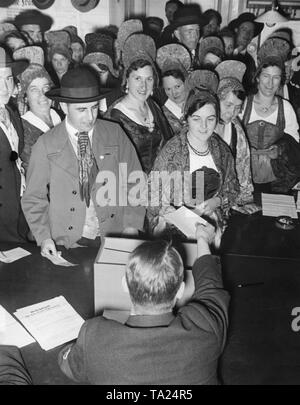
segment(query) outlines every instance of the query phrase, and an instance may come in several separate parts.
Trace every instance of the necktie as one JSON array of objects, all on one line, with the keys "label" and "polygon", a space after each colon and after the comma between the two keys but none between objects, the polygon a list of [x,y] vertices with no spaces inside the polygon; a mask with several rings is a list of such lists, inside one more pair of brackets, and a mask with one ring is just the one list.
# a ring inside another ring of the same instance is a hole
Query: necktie
[{"label": "necktie", "polygon": [[81,200],[86,202],[88,208],[90,204],[90,199],[91,189],[95,181],[98,171],[96,160],[93,154],[89,138],[87,132],[79,132],[78,135],[78,150],[79,172],[79,187]]}]

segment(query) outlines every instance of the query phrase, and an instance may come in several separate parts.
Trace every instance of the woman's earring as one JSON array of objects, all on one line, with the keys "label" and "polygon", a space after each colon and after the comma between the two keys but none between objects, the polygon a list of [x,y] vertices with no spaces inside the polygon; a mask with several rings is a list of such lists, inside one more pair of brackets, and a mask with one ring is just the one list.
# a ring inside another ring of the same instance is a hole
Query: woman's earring
[{"label": "woman's earring", "polygon": [[129,89],[128,84],[129,83],[126,84],[125,93],[128,94]]}]

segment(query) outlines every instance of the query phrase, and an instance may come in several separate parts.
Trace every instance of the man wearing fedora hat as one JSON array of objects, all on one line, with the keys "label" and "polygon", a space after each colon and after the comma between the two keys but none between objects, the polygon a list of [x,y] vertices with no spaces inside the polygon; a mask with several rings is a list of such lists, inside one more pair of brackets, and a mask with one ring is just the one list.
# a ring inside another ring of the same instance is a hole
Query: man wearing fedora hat
[{"label": "man wearing fedora hat", "polygon": [[25,242],[29,230],[24,217],[21,207],[20,200],[25,188],[25,182],[24,171],[21,166],[21,161],[19,157],[23,148],[23,132],[20,119],[17,115],[8,105],[14,90],[14,77],[23,72],[29,64],[21,60],[13,62],[10,57],[2,47],[0,47],[0,145],[0,241],[13,242]]},{"label": "man wearing fedora hat", "polygon": [[[22,206],[30,228],[44,255],[57,255],[56,245],[62,245],[67,248],[79,246],[99,246],[100,238],[108,233],[112,234],[133,233],[143,227],[145,211],[144,207],[126,205],[121,206],[119,193],[114,199],[106,198],[101,194],[107,187],[109,196],[120,189],[129,191],[132,184],[127,183],[130,173],[142,170],[133,146],[119,125],[108,121],[97,120],[99,100],[105,96],[105,90],[100,89],[96,74],[86,66],[71,69],[63,76],[60,88],[51,90],[45,94],[50,98],[60,102],[67,119],[40,137],[33,148],[27,173],[27,188],[22,200]],[[128,176],[123,172],[125,164]],[[110,183],[111,178],[115,181]]]},{"label": "man wearing fedora hat", "polygon": [[260,34],[264,27],[264,24],[255,22],[256,16],[252,13],[246,12],[243,13],[237,18],[229,23],[229,27],[235,35],[236,48],[235,49],[233,58],[244,63],[247,67],[243,80],[243,84],[247,93],[250,91],[253,85],[253,77],[256,70],[256,65],[255,61],[249,52],[247,48],[253,38],[254,38]]},{"label": "man wearing fedora hat", "polygon": [[200,28],[205,25],[205,20],[201,14],[200,7],[195,4],[191,5],[186,5],[178,9],[174,14],[174,19],[171,25],[175,39],[189,50],[192,58],[192,68],[196,68],[199,67],[198,54],[198,48],[200,36]]}]

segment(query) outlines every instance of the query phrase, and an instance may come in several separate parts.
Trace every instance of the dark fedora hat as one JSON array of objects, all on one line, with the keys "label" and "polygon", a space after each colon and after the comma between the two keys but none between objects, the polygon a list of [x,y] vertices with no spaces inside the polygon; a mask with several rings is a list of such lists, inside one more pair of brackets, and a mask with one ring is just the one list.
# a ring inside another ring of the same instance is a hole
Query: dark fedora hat
[{"label": "dark fedora hat", "polygon": [[50,90],[45,94],[49,98],[60,102],[71,103],[86,103],[99,100],[105,97],[112,89],[100,89],[100,85],[96,73],[92,71],[89,67],[83,65],[70,70],[62,76],[61,87]]},{"label": "dark fedora hat", "polygon": [[40,27],[43,32],[48,31],[51,27],[53,23],[53,19],[49,16],[44,14],[37,10],[33,9],[29,9],[22,12],[16,16],[14,22],[18,29],[20,29],[24,25],[32,24],[36,24],[40,26]]},{"label": "dark fedora hat", "polygon": [[37,8],[42,9],[46,9],[50,7],[54,4],[55,0],[32,0],[33,6],[34,4]]},{"label": "dark fedora hat", "polygon": [[199,26],[203,26],[210,22],[206,20],[201,13],[199,7],[195,5],[186,5],[176,10],[172,24],[170,26],[170,30],[173,31],[182,26],[187,25],[198,24]]},{"label": "dark fedora hat", "polygon": [[12,70],[13,76],[16,76],[20,74],[28,67],[29,63],[29,62],[25,60],[21,60],[13,61],[10,56],[5,50],[4,48],[0,47],[0,68],[11,68]]},{"label": "dark fedora hat", "polygon": [[247,12],[243,13],[237,18],[230,22],[228,26],[229,28],[230,29],[234,31],[236,29],[243,23],[246,22],[250,22],[254,24],[254,37],[258,36],[260,34],[264,27],[264,25],[265,24],[256,22],[255,20],[257,17],[252,13]]}]

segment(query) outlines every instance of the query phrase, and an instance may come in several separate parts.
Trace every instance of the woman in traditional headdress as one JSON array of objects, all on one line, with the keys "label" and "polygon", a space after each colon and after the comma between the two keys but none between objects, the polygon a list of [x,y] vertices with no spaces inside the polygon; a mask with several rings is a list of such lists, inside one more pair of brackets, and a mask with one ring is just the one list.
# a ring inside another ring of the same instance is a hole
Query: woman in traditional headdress
[{"label": "woman in traditional headdress", "polygon": [[[148,208],[148,217],[151,231],[156,234],[169,229],[163,216],[183,205],[196,209],[198,214],[210,217],[214,214],[222,218],[228,214],[229,208],[235,204],[239,192],[239,188],[234,166],[234,161],[229,146],[214,132],[219,119],[219,103],[217,98],[211,91],[196,88],[190,91],[185,107],[185,117],[187,124],[179,136],[172,138],[165,146],[159,154],[156,160],[152,171],[149,176],[149,189],[153,203]],[[162,186],[162,182],[157,181],[157,177],[162,173],[166,173],[170,176],[175,176],[174,180]],[[197,203],[198,197],[201,197],[201,185],[204,186],[204,201]]]},{"label": "woman in traditional headdress", "polygon": [[154,87],[157,86],[158,80],[157,73],[154,64],[156,50],[154,42],[152,38],[143,34],[133,34],[128,39],[125,44],[123,51],[123,59],[125,67],[123,79],[123,84],[125,88],[125,95],[110,106],[105,117],[114,121],[119,122],[124,130],[135,146],[143,169],[147,173],[151,170],[155,159],[158,153],[167,140],[172,137],[172,133],[167,121],[160,108],[151,97]]},{"label": "woman in traditional headdress", "polygon": [[268,41],[266,45],[261,47],[258,53],[259,64],[254,79],[256,87],[256,93],[247,97],[242,117],[251,148],[252,172],[255,192],[288,192],[298,181],[300,175],[299,128],[295,112],[290,103],[276,94],[281,85],[285,83],[285,69],[284,62],[274,41]]},{"label": "woman in traditional headdress", "polygon": [[20,97],[25,99],[28,106],[28,110],[21,118],[24,131],[24,148],[21,155],[21,158],[23,162],[23,166],[27,171],[32,148],[40,136],[61,122],[61,116],[51,107],[52,101],[44,94],[53,87],[53,83],[47,71],[40,64],[30,64],[28,68],[21,74],[20,79],[21,90]]},{"label": "woman in traditional headdress", "polygon": [[168,44],[158,49],[156,60],[157,64],[161,71],[162,85],[167,97],[166,101],[162,107],[163,112],[171,127],[174,135],[179,135],[184,124],[183,115],[183,110],[187,95],[185,84],[186,77],[188,76],[188,72],[191,66],[191,58],[189,53],[186,48],[179,44]]},{"label": "woman in traditional headdress", "polygon": [[253,202],[253,182],[252,184],[250,149],[247,139],[238,115],[246,98],[246,94],[242,82],[246,67],[243,63],[238,61],[229,60],[223,62],[217,66],[216,70],[220,80],[217,93],[220,103],[220,119],[215,132],[230,146],[235,162],[235,166],[240,188],[239,196],[236,202],[238,210],[244,213],[251,213],[256,211],[257,209]]}]

